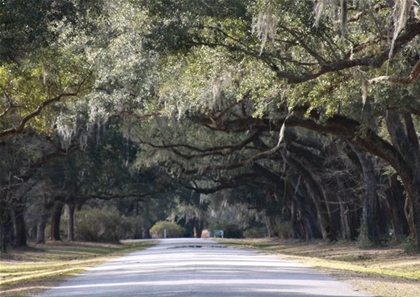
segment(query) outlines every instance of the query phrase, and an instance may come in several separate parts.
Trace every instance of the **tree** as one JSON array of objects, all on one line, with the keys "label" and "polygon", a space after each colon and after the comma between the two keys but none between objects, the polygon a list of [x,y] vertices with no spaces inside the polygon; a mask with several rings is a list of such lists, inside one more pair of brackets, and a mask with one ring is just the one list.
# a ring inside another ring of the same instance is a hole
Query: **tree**
[{"label": "tree", "polygon": [[[191,1],[175,2],[156,1],[152,3],[140,2],[148,11],[153,23],[148,46],[171,57],[166,58],[161,71],[165,73],[159,89],[159,102],[164,102],[159,114],[177,117],[188,117],[215,130],[233,133],[242,133],[256,129],[266,130],[297,126],[317,132],[335,135],[353,145],[356,149],[368,152],[386,161],[399,175],[407,192],[407,218],[410,223],[412,236],[416,238],[420,247],[420,222],[417,215],[420,211],[419,175],[416,169],[418,165],[418,138],[415,131],[418,120],[418,86],[417,79],[420,67],[417,50],[419,46],[417,37],[420,32],[420,23],[416,15],[407,10],[400,9],[401,2],[368,8],[347,5],[349,9],[343,10],[345,30],[336,26],[331,14],[319,14],[315,18],[313,2],[301,1],[293,4],[286,1],[260,1],[253,3],[242,2],[233,8],[234,1],[222,1],[212,7],[195,7]],[[382,37],[394,32],[390,43]],[[399,17],[397,22],[391,22],[393,13]],[[384,118],[393,125],[384,126]],[[166,32],[171,32],[172,38],[166,38]],[[383,75],[386,71],[394,74],[390,76]],[[319,187],[320,183],[315,181],[314,186]],[[320,5],[317,11],[324,12]],[[216,10],[225,12],[216,14]]]},{"label": "tree", "polygon": [[[1,215],[4,220],[2,234],[6,234],[6,225],[8,218],[13,218],[14,224],[15,239],[19,240],[14,244],[18,246],[26,245],[26,234],[24,223],[24,213],[28,195],[37,184],[40,181],[34,177],[41,167],[52,159],[72,153],[73,148],[69,146],[69,150],[62,150],[61,147],[57,147],[53,141],[45,135],[39,135],[28,129],[27,132],[22,134],[10,137],[3,141],[1,148],[3,158],[0,161],[1,174],[0,177],[0,191]],[[1,245],[5,248],[5,242]]]}]

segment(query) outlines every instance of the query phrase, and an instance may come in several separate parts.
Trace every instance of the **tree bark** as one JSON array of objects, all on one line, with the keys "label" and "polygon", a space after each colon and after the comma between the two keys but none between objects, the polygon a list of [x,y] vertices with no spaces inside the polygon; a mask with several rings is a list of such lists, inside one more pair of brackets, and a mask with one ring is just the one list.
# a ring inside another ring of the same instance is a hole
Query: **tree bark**
[{"label": "tree bark", "polygon": [[[419,144],[412,120],[411,116],[406,113],[402,115],[405,123],[405,125],[403,125],[401,118],[395,111],[388,111],[386,119],[387,128],[392,142],[399,152],[402,157],[403,161],[398,162],[398,167],[393,166],[403,181],[407,194],[405,204],[405,212],[407,219],[411,236],[416,239],[418,249],[420,250],[420,165],[420,155]],[[400,164],[404,166],[399,166]]]},{"label": "tree bark", "polygon": [[24,205],[23,205],[19,203],[13,207],[13,221],[15,237],[15,241],[14,243],[15,247],[19,247],[26,246],[27,244],[26,230],[25,226],[24,213]]},{"label": "tree bark", "polygon": [[267,232],[267,236],[270,238],[275,237],[276,235],[274,231],[273,220],[274,219],[270,216],[266,215],[265,218]]},{"label": "tree bark", "polygon": [[5,253],[6,251],[7,253],[8,238],[9,228],[8,228],[11,223],[11,221],[9,213],[3,209],[2,210],[2,215],[0,219],[1,223],[1,252]]},{"label": "tree bark", "polygon": [[73,203],[69,203],[67,204],[68,216],[68,241],[73,241],[75,240],[74,227],[74,215],[76,207],[77,206]]},{"label": "tree bark", "polygon": [[55,201],[52,209],[51,220],[51,229],[50,236],[51,240],[57,241],[61,241],[60,228],[60,223],[62,212],[63,206],[64,206],[62,202],[60,201]]},{"label": "tree bark", "polygon": [[398,180],[397,176],[398,175],[394,174],[389,177],[389,188],[385,191],[388,209],[389,211],[394,232],[393,237],[398,241],[409,235],[409,228],[407,220],[404,209],[405,203],[406,198],[404,192],[404,188]]},{"label": "tree bark", "polygon": [[203,230],[204,224],[203,220],[202,220],[198,218],[197,217],[194,221],[194,229],[196,236],[196,238],[201,238],[201,235]]},{"label": "tree bark", "polygon": [[40,244],[44,244],[45,242],[45,230],[48,218],[47,216],[43,215],[42,214],[38,222],[37,223],[37,236],[36,243]]},{"label": "tree bark", "polygon": [[364,152],[354,149],[354,151],[358,157],[362,168],[364,188],[364,197],[362,215],[362,225],[367,226],[367,235],[371,243],[378,244],[381,239],[387,236],[386,222],[384,219],[384,215],[381,208],[377,191],[377,185],[374,165],[371,157]]},{"label": "tree bark", "polygon": [[335,228],[332,223],[329,211],[325,201],[325,197],[324,192],[321,187],[320,183],[310,171],[298,161],[294,157],[287,157],[287,161],[302,177],[308,189],[314,203],[317,211],[318,223],[319,223],[323,239],[331,241],[337,240],[337,236]]},{"label": "tree bark", "polygon": [[323,237],[322,236],[316,220],[316,216],[310,208],[311,203],[307,199],[307,198],[296,193],[295,197],[295,201],[297,205],[299,210],[296,214],[296,220],[300,225],[302,229],[303,233],[303,237],[300,239],[309,240],[314,239]]}]

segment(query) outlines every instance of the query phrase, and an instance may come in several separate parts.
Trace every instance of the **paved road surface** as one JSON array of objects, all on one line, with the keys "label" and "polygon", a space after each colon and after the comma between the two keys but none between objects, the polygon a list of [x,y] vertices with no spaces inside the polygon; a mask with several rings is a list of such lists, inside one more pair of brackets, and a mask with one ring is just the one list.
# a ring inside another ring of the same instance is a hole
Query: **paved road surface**
[{"label": "paved road surface", "polygon": [[324,297],[328,296],[353,297],[364,297],[369,295],[351,290],[349,286],[296,262],[287,261],[249,251],[228,248],[208,239],[166,239],[160,241],[158,245],[147,250],[133,253],[90,269],[78,276],[64,282],[59,286],[45,292],[41,297],[58,297],[62,296],[71,297],[122,297],[147,296],[170,297],[180,296],[195,297],[269,297],[273,296]]}]

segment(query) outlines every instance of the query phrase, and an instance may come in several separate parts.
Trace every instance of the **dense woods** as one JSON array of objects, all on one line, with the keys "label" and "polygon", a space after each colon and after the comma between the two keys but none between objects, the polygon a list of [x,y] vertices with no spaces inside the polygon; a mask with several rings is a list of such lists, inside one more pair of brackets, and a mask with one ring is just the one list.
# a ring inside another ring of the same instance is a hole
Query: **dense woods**
[{"label": "dense woods", "polygon": [[[321,238],[328,241],[357,240],[361,248],[401,241],[420,249],[420,8],[416,1],[404,0],[321,1],[258,0],[180,1],[106,0],[6,1],[0,3],[0,203],[2,248],[25,245],[29,237],[40,242],[62,239],[64,233],[68,240],[116,240],[127,237],[150,237],[149,229],[157,220],[171,220],[185,227],[188,236],[201,236],[202,229],[225,229],[228,236],[274,236],[307,240]],[[108,221],[110,234],[87,228]]]}]

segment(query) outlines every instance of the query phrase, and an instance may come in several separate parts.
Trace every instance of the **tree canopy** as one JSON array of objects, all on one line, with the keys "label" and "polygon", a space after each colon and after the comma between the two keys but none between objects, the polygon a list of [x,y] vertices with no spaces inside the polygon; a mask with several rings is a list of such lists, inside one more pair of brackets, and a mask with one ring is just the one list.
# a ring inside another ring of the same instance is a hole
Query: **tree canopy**
[{"label": "tree canopy", "polygon": [[[258,0],[252,1],[220,0],[211,2],[186,0],[178,1],[107,0],[103,1],[41,1],[35,5],[34,17],[19,18],[21,12],[32,8],[23,2],[15,7],[3,0],[1,39],[5,40],[0,69],[2,104],[0,137],[6,142],[30,126],[38,133],[58,133],[67,147],[79,139],[82,149],[89,146],[87,139],[117,116],[119,133],[136,144],[137,153],[131,172],[142,172],[148,168],[161,168],[177,186],[203,194],[211,194],[219,191],[253,189],[255,196],[239,195],[241,202],[265,211],[271,236],[285,222],[290,222],[297,238],[321,237],[332,240],[361,238],[363,231],[371,241],[379,241],[388,236],[387,225],[392,225],[396,237],[412,236],[420,247],[420,152],[419,148],[420,110],[420,20],[418,3],[414,1],[364,1]],[[382,220],[387,213],[391,224]]]}]

